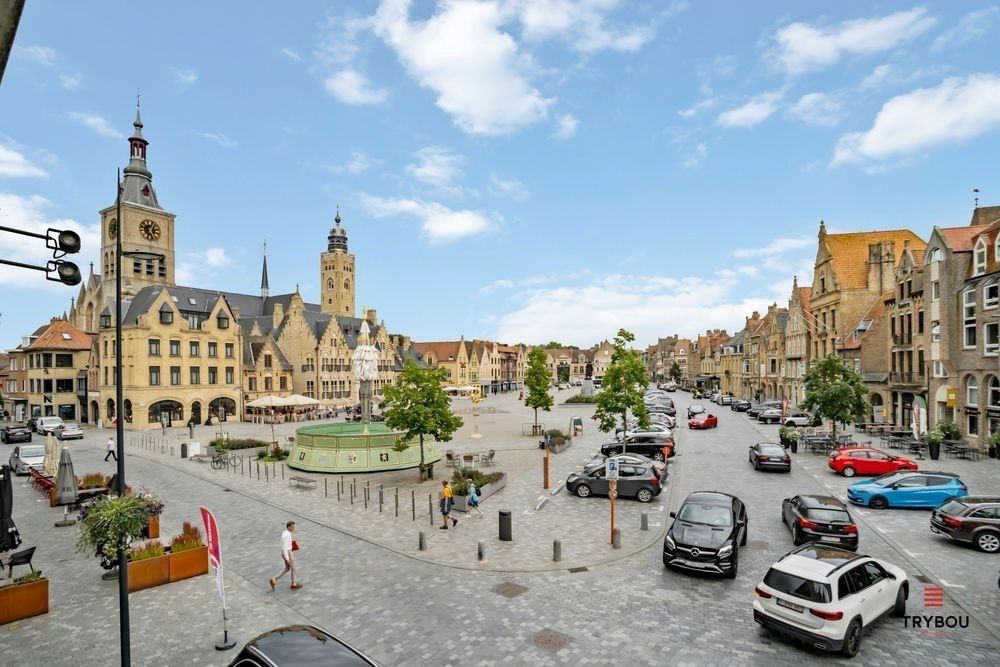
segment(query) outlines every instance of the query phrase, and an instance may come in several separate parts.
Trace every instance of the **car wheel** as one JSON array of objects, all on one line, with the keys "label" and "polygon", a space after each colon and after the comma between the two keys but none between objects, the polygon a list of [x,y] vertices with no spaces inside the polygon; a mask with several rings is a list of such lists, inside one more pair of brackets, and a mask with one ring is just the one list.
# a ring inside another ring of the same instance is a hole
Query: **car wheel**
[{"label": "car wheel", "polygon": [[741,538],[740,545],[741,547],[747,545],[748,537],[748,529],[749,527],[748,520],[744,526],[743,534]]},{"label": "car wheel", "polygon": [[753,462],[753,466],[755,471],[759,471],[759,465],[757,461],[755,459]]},{"label": "car wheel", "polygon": [[978,550],[988,553],[995,553],[1000,552],[1000,534],[992,531],[982,531],[975,539],[974,544]]},{"label": "car wheel", "polygon": [[893,615],[897,617],[904,617],[906,614],[906,603],[908,592],[906,584],[902,584],[897,593],[895,604],[893,610]]},{"label": "car wheel", "polygon": [[735,549],[733,554],[732,561],[732,566],[730,570],[724,574],[728,579],[734,579],[737,577],[738,571],[739,549]]},{"label": "car wheel", "polygon": [[613,449],[608,451],[608,456],[616,456],[620,454],[621,454],[621,450],[617,449]]},{"label": "car wheel", "polygon": [[878,495],[871,497],[869,504],[870,508],[879,510],[888,508],[889,506],[888,500],[884,496]]},{"label": "car wheel", "polygon": [[841,652],[845,657],[852,657],[856,656],[860,648],[862,632],[861,620],[855,619],[849,626],[845,634],[844,641]]},{"label": "car wheel", "polygon": [[850,466],[847,466],[841,471],[844,476],[849,478],[855,476],[856,472],[854,468]]},{"label": "car wheel", "polygon": [[793,545],[798,546],[802,544],[803,542],[800,532],[797,528],[792,528]]},{"label": "car wheel", "polygon": [[576,487],[575,492],[578,497],[585,498],[591,495],[591,490],[589,486],[585,484],[580,484]]},{"label": "car wheel", "polygon": [[652,458],[654,461],[663,462],[664,460],[664,456],[662,452],[663,451],[657,451],[653,454]]},{"label": "car wheel", "polygon": [[646,503],[650,502],[653,498],[653,494],[651,490],[647,488],[640,488],[637,493],[636,498],[639,502]]}]

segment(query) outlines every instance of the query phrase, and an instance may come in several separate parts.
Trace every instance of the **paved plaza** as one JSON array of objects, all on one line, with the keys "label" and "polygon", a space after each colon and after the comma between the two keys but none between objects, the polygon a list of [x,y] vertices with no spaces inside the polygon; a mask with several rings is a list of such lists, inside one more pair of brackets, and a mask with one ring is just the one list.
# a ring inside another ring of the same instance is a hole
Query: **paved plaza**
[{"label": "paved plaza", "polygon": [[[791,475],[754,473],[746,461],[747,444],[776,436],[776,427],[759,425],[723,406],[718,430],[692,432],[678,428],[678,451],[665,492],[647,506],[626,499],[618,504],[624,547],[618,551],[608,544],[608,501],[601,498],[582,499],[542,489],[542,455],[534,438],[519,434],[532,415],[511,395],[488,398],[479,426],[483,439],[472,439],[472,418],[446,447],[460,453],[497,450],[495,469],[509,474],[508,487],[484,502],[485,519],[460,516],[458,529],[445,531],[430,523],[427,496],[436,493],[438,481],[417,483],[413,471],[342,478],[346,489],[355,481],[355,501],[335,497],[340,476],[311,475],[322,481],[312,490],[290,488],[279,464],[258,479],[256,465],[225,472],[179,457],[179,444],[188,440],[187,430],[127,436],[129,484],[156,493],[166,504],[160,529],[165,542],[187,521],[198,521],[198,506],[211,507],[220,522],[232,635],[239,643],[284,623],[313,623],[347,640],[387,665],[708,664],[793,664],[850,663],[766,634],[753,623],[750,607],[753,587],[776,558],[793,547],[779,516],[781,498],[797,493],[831,491],[843,497],[847,481],[828,472],[822,456],[798,452]],[[932,632],[903,627],[902,619],[887,619],[866,636],[857,664],[993,665],[1000,642],[1000,598],[996,586],[997,559],[945,541],[927,530],[928,512],[854,510],[861,529],[861,550],[904,567],[911,579],[910,614],[969,616],[969,628]],[[50,579],[51,613],[4,627],[0,650],[10,664],[43,665],[114,664],[118,658],[117,582],[101,581],[97,559],[74,550],[77,529],[52,526],[62,516],[21,478],[15,485],[15,519],[28,546],[38,545],[35,562]],[[200,577],[131,594],[132,648],[134,664],[224,665],[233,657],[212,648],[221,633],[220,605],[212,577]],[[738,494],[748,505],[751,538],[734,581],[664,571],[660,546],[669,513],[691,490],[716,489]],[[553,487],[594,451],[604,439],[593,427],[592,406],[557,406],[543,416],[547,425],[566,428],[572,415],[584,416],[585,430],[567,451],[551,458]],[[279,568],[278,537],[288,518],[297,520],[302,590],[269,590],[266,579]],[[958,471],[973,493],[994,490],[999,463],[943,460],[923,466]],[[69,443],[77,472],[113,471],[113,464],[102,462],[107,431],[88,431],[85,440]],[[945,607],[923,611],[922,582],[944,585]],[[502,544],[497,538],[498,509],[512,510],[515,541]],[[231,437],[253,434],[270,439],[269,425],[225,424]],[[551,562],[553,539],[562,540],[563,561]],[[208,442],[216,428],[200,427],[195,439]],[[297,424],[275,426],[277,437],[287,437]],[[418,551],[418,532],[426,532],[428,550]],[[640,530],[641,513],[649,512],[649,531]],[[438,479],[452,471],[441,463],[434,469]],[[679,392],[677,404],[682,411],[691,396]],[[479,542],[486,546],[486,560],[476,560]],[[366,482],[370,490],[367,509],[362,501]],[[383,490],[382,512],[378,507],[378,484]]]}]

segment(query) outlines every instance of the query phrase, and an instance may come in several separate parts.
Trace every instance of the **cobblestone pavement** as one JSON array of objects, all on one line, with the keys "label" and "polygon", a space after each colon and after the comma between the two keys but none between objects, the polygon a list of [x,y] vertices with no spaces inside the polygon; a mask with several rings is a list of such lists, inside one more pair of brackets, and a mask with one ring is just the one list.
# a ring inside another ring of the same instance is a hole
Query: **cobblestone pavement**
[{"label": "cobblestone pavement", "polygon": [[[822,491],[841,482],[824,474],[820,457],[798,454],[792,475],[754,473],[746,463],[746,445],[770,431],[722,408],[719,430],[679,433],[680,446],[667,492],[649,506],[620,502],[626,549],[619,552],[607,546],[607,500],[556,495],[537,513],[532,509],[541,492],[540,454],[519,433],[529,414],[508,397],[497,402],[506,411],[482,420],[483,444],[456,437],[455,450],[497,448],[501,468],[511,471],[511,486],[487,501],[488,520],[462,518],[457,531],[439,531],[423,523],[432,544],[426,553],[417,551],[414,523],[324,497],[322,489],[295,492],[280,482],[260,482],[135,447],[129,449],[128,480],[158,493],[166,503],[161,532],[168,538],[203,505],[213,508],[221,524],[232,633],[238,642],[288,622],[314,623],[354,643],[385,664],[524,665],[577,664],[849,664],[761,632],[753,622],[750,607],[753,586],[776,558],[791,548],[791,538],[779,519],[780,499],[795,492]],[[62,516],[22,481],[15,485],[15,518],[28,545],[39,545],[36,562],[51,579],[51,613],[6,626],[0,634],[0,655],[18,665],[114,664],[117,660],[117,583],[101,581],[96,559],[73,551],[76,529],[51,527]],[[222,632],[219,602],[211,576],[131,594],[133,662],[138,665],[223,665],[233,656],[215,653],[212,645]],[[712,487],[738,494],[749,505],[751,537],[736,581],[667,572],[662,567],[659,541],[667,510],[676,508],[687,492]],[[976,585],[979,570],[997,571],[981,554],[949,545],[926,531],[926,513],[906,512],[904,529],[896,511],[862,515],[862,550],[901,565],[914,577],[921,574],[953,584],[939,614],[964,614],[956,603],[964,585],[977,592],[973,603],[978,617],[998,615],[995,573],[989,587]],[[867,635],[858,664],[995,665],[995,638],[974,620],[969,628],[936,636],[905,628],[899,619],[888,619]],[[269,592],[265,578],[278,568],[277,536],[289,514],[298,517],[302,590]],[[103,433],[89,433],[84,441],[70,445],[78,471],[114,468],[101,462]],[[588,432],[554,462],[559,480],[602,441],[587,421]],[[507,571],[543,568],[553,537],[563,537],[567,566],[586,563],[588,570]],[[496,537],[495,508],[513,509],[515,543],[501,547]],[[590,414],[578,406],[554,408],[549,420],[567,421],[570,414]],[[654,525],[645,536],[635,529],[641,509],[649,509]],[[489,560],[482,566],[474,559],[476,542],[485,541]],[[524,588],[501,589],[513,598],[493,592],[507,582]],[[918,594],[910,600],[911,614],[922,608]],[[911,550],[920,569],[899,551]],[[963,472],[974,491],[980,482]],[[967,558],[956,571],[951,560]],[[681,407],[689,395],[677,394]],[[948,466],[976,465],[947,461]]]}]

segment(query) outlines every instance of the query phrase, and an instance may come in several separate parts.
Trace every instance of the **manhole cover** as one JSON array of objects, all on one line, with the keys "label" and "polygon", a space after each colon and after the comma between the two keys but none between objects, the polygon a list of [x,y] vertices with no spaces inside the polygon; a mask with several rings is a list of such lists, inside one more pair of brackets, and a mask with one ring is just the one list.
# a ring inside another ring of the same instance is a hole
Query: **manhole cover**
[{"label": "manhole cover", "polygon": [[589,571],[589,568],[585,567],[575,567],[568,570],[571,573],[580,573]]},{"label": "manhole cover", "polygon": [[750,548],[757,549],[770,549],[770,544],[766,541],[755,541],[751,540],[749,543]]},{"label": "manhole cover", "polygon": [[570,640],[568,636],[550,629],[544,629],[532,635],[532,643],[537,647],[546,650],[553,651],[557,651],[567,646]]},{"label": "manhole cover", "polygon": [[927,584],[931,583],[931,581],[927,576],[920,574],[914,576],[914,578],[923,583],[927,583]]},{"label": "manhole cover", "polygon": [[495,593],[508,598],[513,598],[522,594],[529,589],[525,587],[511,582],[504,582],[506,583],[499,584],[492,589],[494,593]]}]

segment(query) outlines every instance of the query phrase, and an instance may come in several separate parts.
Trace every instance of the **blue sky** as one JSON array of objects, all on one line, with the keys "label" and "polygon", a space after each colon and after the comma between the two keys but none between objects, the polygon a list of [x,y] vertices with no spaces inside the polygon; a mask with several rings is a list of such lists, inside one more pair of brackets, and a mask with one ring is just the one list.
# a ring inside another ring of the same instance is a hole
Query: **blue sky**
[{"label": "blue sky", "polygon": [[[988,37],[1000,27],[1000,8],[986,3],[836,3],[768,2],[617,2],[613,0],[472,0],[432,3],[388,0],[344,3],[294,2],[278,13],[248,12],[244,3],[28,3],[0,92],[0,224],[36,228],[68,226],[84,233],[83,266],[98,254],[98,210],[114,201],[114,169],[125,164],[137,89],[141,89],[149,162],[161,204],[177,215],[178,274],[189,285],[256,293],[262,245],[267,240],[272,294],[300,287],[307,299],[318,297],[318,258],[338,204],[358,263],[358,306],[376,307],[391,329],[426,340],[476,336],[532,343],[555,339],[586,346],[627,326],[644,345],[667,333],[694,335],[712,326],[736,331],[749,311],[787,302],[793,273],[809,283],[819,219],[834,232],[909,227],[926,238],[933,225],[967,225],[977,186],[985,204],[1000,202],[995,155],[1000,154],[1000,62]],[[75,290],[39,280],[40,273],[0,269],[0,346],[9,347],[50,316],[63,312]],[[34,245],[0,236],[0,257],[44,262]]]}]

